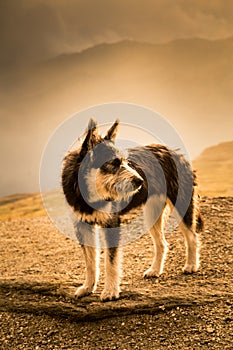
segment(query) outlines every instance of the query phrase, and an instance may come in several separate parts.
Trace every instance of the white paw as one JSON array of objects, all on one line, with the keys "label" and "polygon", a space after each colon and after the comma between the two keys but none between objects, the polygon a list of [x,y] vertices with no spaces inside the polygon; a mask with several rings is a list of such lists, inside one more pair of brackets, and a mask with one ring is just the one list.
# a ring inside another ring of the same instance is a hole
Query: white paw
[{"label": "white paw", "polygon": [[156,271],[151,268],[150,268],[144,272],[144,278],[159,278],[160,274]]},{"label": "white paw", "polygon": [[75,297],[77,298],[81,298],[83,297],[91,294],[93,290],[90,288],[83,286],[82,286],[78,288],[75,293]]},{"label": "white paw", "polygon": [[120,292],[121,291],[117,288],[113,289],[104,289],[102,293],[101,294],[101,298],[100,296],[101,301],[108,301],[115,300],[119,299]]},{"label": "white paw", "polygon": [[191,274],[197,272],[198,270],[198,265],[194,264],[186,264],[183,269],[183,273],[187,274]]}]

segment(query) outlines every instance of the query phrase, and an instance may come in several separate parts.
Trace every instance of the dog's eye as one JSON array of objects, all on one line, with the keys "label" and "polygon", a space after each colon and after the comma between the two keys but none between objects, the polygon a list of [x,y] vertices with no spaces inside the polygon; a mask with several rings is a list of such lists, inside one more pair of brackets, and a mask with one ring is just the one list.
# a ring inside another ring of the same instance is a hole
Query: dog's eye
[{"label": "dog's eye", "polygon": [[111,161],[111,165],[112,165],[117,168],[120,167],[121,163],[121,160],[118,158],[116,158]]},{"label": "dog's eye", "polygon": [[102,165],[101,168],[100,168],[103,173],[110,174],[112,173],[113,174],[117,171],[121,164],[121,159],[117,158],[114,158],[114,159],[107,162]]}]

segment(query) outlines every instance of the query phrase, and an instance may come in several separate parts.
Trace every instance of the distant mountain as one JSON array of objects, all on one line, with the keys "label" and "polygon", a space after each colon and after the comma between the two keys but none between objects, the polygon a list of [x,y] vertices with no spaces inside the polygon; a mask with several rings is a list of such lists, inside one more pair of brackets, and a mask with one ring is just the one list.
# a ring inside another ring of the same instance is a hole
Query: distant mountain
[{"label": "distant mountain", "polygon": [[0,116],[1,120],[0,139],[4,145],[0,160],[1,164],[0,173],[1,182],[0,187],[0,195],[12,193],[31,192],[38,192],[38,170],[42,151],[49,137],[56,127],[67,118],[82,109],[98,104],[109,102],[128,102],[150,107],[165,116],[174,126],[180,134],[188,150],[193,158],[209,145],[222,141],[228,140],[232,137],[233,93],[233,38],[225,40],[213,41],[197,39],[180,40],[161,45],[140,43],[131,41],[124,41],[112,44],[102,44],[78,53],[62,55],[25,71],[9,73],[0,80]]},{"label": "distant mountain", "polygon": [[[225,142],[205,149],[193,162],[193,168],[197,171],[198,179],[201,195],[214,196],[233,196],[233,148],[233,141],[229,142]],[[46,211],[44,210],[42,200],[39,193],[17,194],[0,198],[0,220],[10,220],[22,218],[28,218],[42,216],[46,215]],[[44,195],[44,200],[46,199],[46,204],[56,202],[55,209],[60,209],[59,204],[61,200],[61,196],[56,194],[56,192],[52,192]]]},{"label": "distant mountain", "polygon": [[42,201],[40,193],[34,193],[32,194],[28,193],[26,194],[17,194],[4,197],[0,198],[0,221],[9,220],[21,219],[44,216],[46,215],[46,211],[44,210]]},{"label": "distant mountain", "polygon": [[199,180],[201,193],[205,195],[214,196],[218,195],[223,196],[233,196],[233,141],[221,143],[215,146],[210,147],[206,149],[193,161],[193,165],[197,172]]}]

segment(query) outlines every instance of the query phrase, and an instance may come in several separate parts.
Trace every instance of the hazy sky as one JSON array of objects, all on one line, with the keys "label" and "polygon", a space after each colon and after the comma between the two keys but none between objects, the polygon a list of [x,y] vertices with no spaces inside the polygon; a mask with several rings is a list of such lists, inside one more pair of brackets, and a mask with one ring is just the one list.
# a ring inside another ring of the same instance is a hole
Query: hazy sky
[{"label": "hazy sky", "polygon": [[[121,73],[122,62],[113,64],[114,56],[106,54],[102,46],[89,56],[84,52],[85,64],[79,66],[79,58],[71,68],[69,62],[60,67],[53,66],[57,56],[64,53],[78,52],[101,43],[111,43],[126,39],[150,43],[164,43],[179,39],[200,38],[214,40],[233,37],[233,2],[229,0],[37,0],[0,0],[0,164],[0,195],[17,192],[38,191],[38,172],[42,151],[50,135],[57,126],[69,116],[81,109],[96,104],[120,100],[145,105],[161,112],[177,127],[188,143],[191,153],[196,155],[205,147],[229,138],[233,106],[231,70],[231,40],[219,46],[218,42],[201,44],[191,40],[187,43],[192,57],[186,63],[186,55],[182,56],[187,69],[180,63],[179,48],[175,50],[176,45],[169,45],[168,55],[162,55],[156,67],[156,55],[148,67],[148,76],[140,77],[136,68],[128,61],[132,76],[128,78],[127,64]],[[135,67],[147,68],[147,60],[140,62],[140,52],[130,59],[136,60]],[[201,76],[193,75],[196,55],[199,59]],[[205,118],[205,127],[199,128],[197,120],[202,124]],[[37,64],[51,59],[52,64]],[[74,78],[72,69],[79,69]],[[104,80],[99,72],[107,73]],[[123,80],[119,82],[119,72]],[[170,76],[166,75],[167,71],[168,66]],[[182,54],[187,53],[181,48]],[[159,70],[154,73],[154,67]],[[150,83],[148,77],[154,80]],[[41,70],[45,66],[47,70]]]},{"label": "hazy sky", "polygon": [[60,53],[80,50],[98,43],[116,41],[122,39],[130,39],[149,42],[163,42],[179,38],[198,37],[210,39],[218,39],[233,36],[233,2],[228,0],[133,0],[55,0],[0,0],[0,34],[1,52],[0,61],[2,65],[13,63],[27,64],[36,61],[49,58]]}]

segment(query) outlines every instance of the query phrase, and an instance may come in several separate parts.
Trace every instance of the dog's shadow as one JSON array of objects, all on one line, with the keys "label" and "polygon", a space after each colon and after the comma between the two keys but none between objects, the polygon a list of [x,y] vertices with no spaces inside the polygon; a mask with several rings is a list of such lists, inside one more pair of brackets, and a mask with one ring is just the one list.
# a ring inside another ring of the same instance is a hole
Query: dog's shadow
[{"label": "dog's shadow", "polygon": [[77,322],[86,321],[92,321],[100,319],[125,315],[142,314],[154,314],[167,311],[182,306],[192,306],[201,303],[194,298],[187,298],[169,295],[159,296],[155,294],[154,296],[149,295],[135,291],[128,291],[122,292],[119,299],[115,301],[101,302],[99,294],[92,294],[77,300],[74,296],[75,289],[73,285],[66,284],[61,286],[60,284],[43,282],[38,283],[32,282],[25,282],[5,281],[0,283],[0,310],[3,311],[17,313],[28,313],[36,315],[46,314],[53,317],[64,318]]}]

